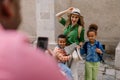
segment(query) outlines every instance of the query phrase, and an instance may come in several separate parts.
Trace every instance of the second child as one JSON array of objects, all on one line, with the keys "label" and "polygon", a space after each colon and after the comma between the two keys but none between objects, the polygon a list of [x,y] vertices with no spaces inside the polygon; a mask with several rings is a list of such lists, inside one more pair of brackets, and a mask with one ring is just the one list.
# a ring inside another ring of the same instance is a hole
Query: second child
[{"label": "second child", "polygon": [[68,79],[69,80],[73,80],[72,73],[71,69],[65,64],[71,57],[71,55],[67,55],[64,49],[66,45],[66,36],[62,34],[61,33],[58,37],[57,41],[57,45],[54,50],[55,51],[53,51],[56,58],[58,62],[58,64],[60,68],[66,75]]},{"label": "second child", "polygon": [[100,62],[102,59],[101,60],[102,55],[104,52],[102,45],[99,41],[96,40],[97,35],[97,31],[98,27],[96,24],[92,24],[89,26],[89,30],[87,32],[87,36],[89,40],[86,42],[85,43],[83,46],[83,48],[81,48],[81,54],[86,54],[85,70],[85,80],[97,80],[97,76]]}]

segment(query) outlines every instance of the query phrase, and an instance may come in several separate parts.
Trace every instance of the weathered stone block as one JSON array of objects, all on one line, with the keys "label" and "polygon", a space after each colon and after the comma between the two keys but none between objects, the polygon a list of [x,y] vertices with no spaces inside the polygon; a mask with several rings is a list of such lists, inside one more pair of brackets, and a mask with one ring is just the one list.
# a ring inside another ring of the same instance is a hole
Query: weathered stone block
[{"label": "weathered stone block", "polygon": [[120,71],[118,70],[116,70],[116,79],[119,80],[120,80]]},{"label": "weathered stone block", "polygon": [[116,48],[115,55],[116,53],[115,58],[115,67],[118,69],[120,69],[120,41],[118,45]]},{"label": "weathered stone block", "polygon": [[115,69],[106,69],[106,73],[104,74],[108,75],[115,76]]}]

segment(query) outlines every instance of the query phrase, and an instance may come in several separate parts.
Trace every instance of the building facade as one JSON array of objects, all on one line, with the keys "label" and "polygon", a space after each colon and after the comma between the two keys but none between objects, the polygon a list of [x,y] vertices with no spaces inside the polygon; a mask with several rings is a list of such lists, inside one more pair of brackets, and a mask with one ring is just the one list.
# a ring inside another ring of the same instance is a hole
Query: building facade
[{"label": "building facade", "polygon": [[[23,20],[23,21],[21,24],[20,30],[25,32],[29,35],[31,40],[34,40],[38,38],[36,37],[43,36],[48,37],[49,39],[49,44],[51,45],[55,45],[56,41],[56,36],[57,38],[58,34],[62,33],[63,29],[63,27],[57,20],[55,16],[56,13],[66,9],[72,6],[72,7],[76,7],[80,9],[81,11],[81,15],[84,16],[85,25],[85,35],[87,30],[89,25],[92,23],[96,23],[98,26],[98,35],[97,39],[101,41],[105,46],[106,47],[106,51],[111,54],[115,52],[115,49],[117,45],[120,40],[120,19],[119,21],[120,15],[120,4],[119,6],[120,0],[21,0],[22,9],[21,9]],[[86,41],[87,39],[86,34],[85,36]],[[67,17],[66,15],[65,17]]]}]

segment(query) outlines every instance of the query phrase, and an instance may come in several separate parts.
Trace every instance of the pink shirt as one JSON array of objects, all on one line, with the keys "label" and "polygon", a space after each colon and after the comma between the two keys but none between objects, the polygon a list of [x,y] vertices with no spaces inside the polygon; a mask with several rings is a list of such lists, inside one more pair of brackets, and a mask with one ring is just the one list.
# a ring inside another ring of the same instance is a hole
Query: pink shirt
[{"label": "pink shirt", "polygon": [[57,65],[57,64],[52,58],[41,51],[32,47],[27,41],[29,41],[25,36],[17,32],[13,31],[9,31],[3,30],[1,28],[0,33],[0,80],[66,80],[65,76],[62,75]]}]

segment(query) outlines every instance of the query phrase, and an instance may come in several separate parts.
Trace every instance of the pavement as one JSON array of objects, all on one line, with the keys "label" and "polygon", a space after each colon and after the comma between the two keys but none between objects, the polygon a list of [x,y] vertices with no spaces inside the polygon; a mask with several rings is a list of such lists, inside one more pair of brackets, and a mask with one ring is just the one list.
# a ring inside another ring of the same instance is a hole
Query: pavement
[{"label": "pavement", "polygon": [[[116,69],[114,65],[114,58],[115,60],[114,55],[109,55],[108,53],[105,58],[105,63],[103,64],[104,63],[100,63],[99,71],[98,75],[98,79],[96,80],[120,80],[120,70]],[[74,80],[84,80],[84,73],[85,73],[84,69],[85,63],[84,65],[85,61],[86,60],[81,60],[83,61],[73,61],[71,67],[71,69],[73,73]]]}]

